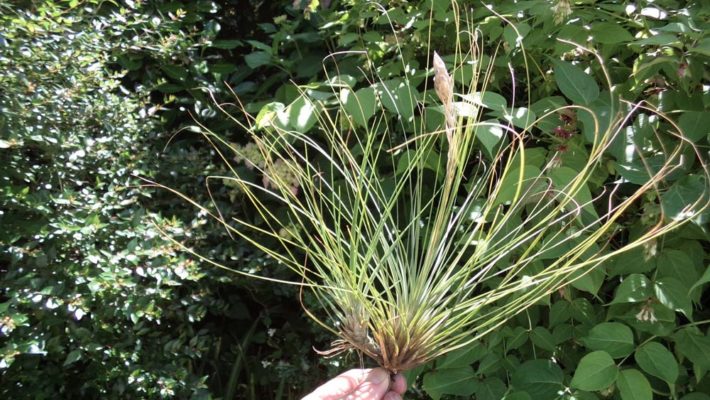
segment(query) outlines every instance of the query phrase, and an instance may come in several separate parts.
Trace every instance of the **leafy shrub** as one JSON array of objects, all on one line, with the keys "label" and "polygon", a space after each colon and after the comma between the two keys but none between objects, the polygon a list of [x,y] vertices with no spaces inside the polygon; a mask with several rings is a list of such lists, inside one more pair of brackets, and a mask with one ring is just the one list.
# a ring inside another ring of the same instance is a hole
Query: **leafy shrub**
[{"label": "leafy shrub", "polygon": [[[141,205],[150,199],[134,175],[151,173],[160,167],[148,149],[157,126],[146,87],[123,87],[126,72],[115,67],[117,56],[136,49],[155,56],[173,53],[192,42],[182,37],[163,48],[153,46],[158,37],[175,33],[175,26],[162,25],[148,12],[123,8],[98,9],[100,2],[76,3],[77,12],[48,1],[36,7],[4,8],[0,25],[3,97],[0,101],[2,192],[2,315],[2,394],[9,398],[105,397],[164,397],[206,394],[205,377],[196,374],[191,364],[209,349],[209,338],[195,323],[204,317],[211,294],[194,291],[204,275],[195,262],[177,253],[173,245],[161,237],[150,221],[180,235],[187,235],[191,227],[183,222],[149,215]],[[136,35],[152,30],[154,36]]]},{"label": "leafy shrub", "polygon": [[[276,387],[288,397],[301,393],[303,371],[312,368],[310,346],[303,347],[304,337],[313,338],[311,325],[294,316],[298,306],[290,301],[297,292],[232,278],[176,252],[176,246],[162,238],[158,227],[186,240],[220,260],[232,262],[246,269],[263,268],[265,261],[207,224],[205,218],[171,197],[147,190],[138,176],[149,177],[188,190],[203,185],[192,177],[214,170],[210,147],[185,134],[174,135],[173,129],[188,119],[186,108],[202,118],[210,118],[209,98],[197,88],[225,90],[217,64],[233,56],[233,43],[216,40],[221,24],[234,31],[227,1],[224,15],[215,15],[220,6],[209,1],[181,5],[171,2],[125,2],[123,6],[90,1],[69,4],[50,2],[2,5],[0,65],[9,72],[0,78],[3,87],[0,146],[2,169],[2,278],[1,393],[13,398],[78,397],[209,397],[211,393],[232,397]],[[214,199],[229,199],[230,190],[213,192]]]},{"label": "leafy shrub", "polygon": [[[606,152],[588,189],[596,195],[606,183],[622,181],[620,196],[647,182],[660,150],[673,143],[673,133],[679,129],[701,150],[687,157],[680,171],[663,181],[660,194],[646,197],[633,204],[631,216],[621,221],[610,241],[616,247],[648,231],[662,209],[669,220],[682,216],[688,203],[707,203],[707,155],[708,131],[706,127],[707,89],[702,83],[706,72],[708,35],[702,28],[707,10],[698,2],[660,2],[632,5],[609,1],[593,5],[563,1],[532,1],[466,9],[471,29],[478,28],[484,39],[482,63],[493,66],[489,102],[503,106],[486,114],[493,121],[507,121],[520,128],[557,107],[572,103],[584,105],[600,116],[601,130],[626,102],[643,102],[671,118],[665,121],[642,108],[630,113],[623,132]],[[485,339],[410,374],[410,378],[421,377],[415,385],[434,397],[453,395],[499,398],[505,395],[522,398],[583,397],[651,398],[653,392],[674,397],[702,398],[708,387],[705,362],[698,354],[708,351],[707,310],[702,307],[707,280],[707,213],[694,216],[693,223],[626,256],[614,258]],[[455,9],[445,2],[398,2],[379,7],[359,2],[343,2],[335,9],[321,10],[312,16],[330,36],[337,55],[323,60],[327,76],[313,79],[296,91],[284,87],[276,92],[276,101],[261,108],[254,122],[257,128],[273,126],[317,137],[315,120],[326,115],[308,101],[326,104],[326,110],[344,98],[357,98],[349,112],[356,125],[367,126],[376,118],[387,121],[387,130],[395,142],[416,132],[422,102],[429,49],[452,57],[457,34],[447,22],[453,20]],[[579,111],[546,116],[528,138],[544,148],[539,157],[575,172],[588,154],[594,135],[594,123],[589,112]],[[389,101],[382,100],[383,114],[375,116],[375,94],[382,84],[393,95]],[[261,67],[277,64],[259,52],[268,51],[257,45],[251,60]],[[598,60],[574,46],[573,42],[595,49],[609,68],[607,76]],[[671,361],[651,363],[647,352]],[[453,76],[460,83],[468,82],[468,76]],[[331,91],[335,85],[349,95]],[[485,156],[486,142],[481,142],[481,151]],[[432,29],[431,45],[425,40]]]}]

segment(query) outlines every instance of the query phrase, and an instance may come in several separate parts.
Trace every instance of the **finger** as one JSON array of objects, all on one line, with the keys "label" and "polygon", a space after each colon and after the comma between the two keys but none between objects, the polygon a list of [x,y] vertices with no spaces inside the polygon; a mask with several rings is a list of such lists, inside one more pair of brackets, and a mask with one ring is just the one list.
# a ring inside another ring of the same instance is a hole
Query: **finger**
[{"label": "finger", "polygon": [[369,370],[365,379],[353,392],[344,397],[344,400],[361,400],[382,399],[389,390],[390,382],[390,375],[388,371],[382,368],[377,368],[375,369]]},{"label": "finger", "polygon": [[337,400],[351,392],[365,379],[369,370],[357,369],[352,369],[341,374],[322,385],[313,392],[302,399],[303,400]]},{"label": "finger", "polygon": [[[371,369],[352,369],[341,374],[322,385],[301,400],[340,400],[351,394],[357,389],[369,381],[363,391],[373,390],[373,382],[378,381],[382,378],[382,374]],[[387,387],[385,386],[377,398],[381,397],[386,392]],[[388,374],[385,375],[388,379]]]},{"label": "finger", "polygon": [[395,391],[389,391],[382,400],[402,400],[402,398],[399,393],[393,392]]},{"label": "finger", "polygon": [[406,378],[401,374],[396,374],[394,377],[390,386],[390,390],[397,393],[401,395],[404,394],[407,388]]}]

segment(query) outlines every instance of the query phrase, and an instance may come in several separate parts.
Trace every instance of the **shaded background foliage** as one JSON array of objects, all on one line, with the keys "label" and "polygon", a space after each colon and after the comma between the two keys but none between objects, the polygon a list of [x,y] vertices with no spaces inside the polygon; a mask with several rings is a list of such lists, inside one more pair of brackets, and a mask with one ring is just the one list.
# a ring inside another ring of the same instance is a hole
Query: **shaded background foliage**
[{"label": "shaded background foliage", "polygon": [[[249,215],[250,211],[232,186],[212,182],[208,196],[206,176],[226,172],[213,147],[190,128],[196,120],[235,143],[245,144],[247,136],[214,109],[210,93],[219,101],[234,101],[231,91],[264,123],[281,106],[281,123],[317,134],[314,110],[304,110],[293,83],[301,84],[311,98],[335,105],[331,78],[337,75],[390,120],[394,137],[410,133],[421,111],[430,48],[445,56],[453,54],[456,33],[449,2],[394,1],[380,6],[359,1],[309,2],[208,1],[176,2],[155,0],[112,2],[78,1],[0,2],[0,170],[1,280],[0,393],[7,398],[297,398],[323,378],[359,362],[355,354],[332,360],[319,359],[311,348],[326,348],[330,339],[301,313],[297,289],[242,278],[187,256],[160,233],[160,229],[204,255],[234,268],[289,280],[290,274],[224,231],[172,194],[143,187],[142,176],[169,186],[227,214]],[[511,322],[485,340],[410,373],[411,397],[544,398],[710,398],[710,338],[708,334],[708,240],[705,216],[659,243],[608,264]],[[618,98],[649,101],[677,122],[708,158],[708,10],[702,2],[532,1],[495,5],[496,14],[477,3],[464,5],[487,45],[483,49],[495,66],[489,90],[502,96],[489,103],[486,118],[511,121],[516,127],[563,103],[583,103],[601,114],[609,110],[601,66],[592,57],[556,39],[567,39],[596,49],[604,59]],[[573,169],[589,143],[590,123],[587,115],[549,117],[530,133],[541,160],[558,157],[561,166]],[[631,185],[643,183],[641,160],[623,158],[624,146],[656,147],[648,132],[671,130],[671,125],[638,112],[618,148],[611,151],[591,192],[597,193],[604,183],[622,177]],[[680,212],[684,203],[703,195],[696,163],[665,186],[663,199],[647,198],[619,231],[616,241],[648,228],[649,213]],[[406,88],[396,103],[374,104],[378,84]],[[527,51],[530,75],[525,77],[522,47]],[[373,115],[352,115],[366,123]]]}]

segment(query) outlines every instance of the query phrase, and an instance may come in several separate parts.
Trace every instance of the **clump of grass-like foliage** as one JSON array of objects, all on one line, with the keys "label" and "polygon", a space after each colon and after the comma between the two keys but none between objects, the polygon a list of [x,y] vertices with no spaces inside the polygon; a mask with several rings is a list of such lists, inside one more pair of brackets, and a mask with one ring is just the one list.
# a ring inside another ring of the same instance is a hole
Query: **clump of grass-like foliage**
[{"label": "clump of grass-like foliage", "polygon": [[[601,192],[592,194],[587,185],[612,142],[623,133],[634,113],[654,111],[642,104],[621,104],[603,125],[594,117],[595,133],[586,162],[574,175],[559,168],[554,157],[539,168],[529,164],[531,136],[538,122],[549,115],[573,112],[595,113],[584,106],[564,106],[530,122],[524,130],[508,124],[481,121],[491,64],[480,63],[482,45],[472,38],[470,49],[458,48],[451,73],[436,52],[432,58],[435,98],[424,98],[425,104],[440,103],[444,122],[439,130],[426,131],[424,122],[417,126],[418,134],[410,137],[392,135],[396,128],[383,112],[363,129],[352,121],[352,106],[346,109],[345,102],[357,101],[356,111],[365,111],[357,98],[339,97],[339,104],[328,106],[311,99],[305,93],[297,100],[320,112],[316,132],[302,133],[277,124],[277,113],[260,119],[231,117],[252,137],[249,146],[234,146],[202,128],[234,175],[214,177],[238,187],[258,216],[259,224],[204,209],[224,226],[299,275],[303,289],[311,291],[329,315],[320,317],[307,313],[338,337],[327,354],[353,349],[368,356],[392,372],[408,370],[476,340],[551,293],[564,287],[614,256],[650,242],[682,224],[706,207],[703,199],[689,205],[679,218],[670,218],[661,211],[646,231],[627,240],[613,240],[619,223],[643,196],[659,196],[666,178],[683,165],[681,158],[697,154],[679,130],[655,133],[673,138],[674,148],[665,147],[662,165],[647,166],[648,181],[619,192],[622,181],[606,182]],[[476,137],[493,128],[503,135],[491,155],[484,157]],[[263,177],[262,185],[239,175],[234,160],[242,161]],[[451,75],[464,72],[473,77],[466,87],[456,87]],[[378,98],[397,102],[396,94],[379,84]],[[265,245],[264,234],[279,246]],[[461,34],[475,38],[474,32],[460,29]],[[287,213],[274,213],[274,203]]]}]

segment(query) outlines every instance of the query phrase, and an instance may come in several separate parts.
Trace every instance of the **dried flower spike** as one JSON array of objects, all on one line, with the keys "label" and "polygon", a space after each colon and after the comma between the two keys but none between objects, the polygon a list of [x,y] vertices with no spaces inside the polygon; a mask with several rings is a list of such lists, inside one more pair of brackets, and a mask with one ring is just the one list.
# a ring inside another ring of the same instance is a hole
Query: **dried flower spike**
[{"label": "dried flower spike", "polygon": [[452,103],[453,95],[453,80],[446,69],[446,65],[438,54],[434,51],[433,58],[433,66],[435,74],[434,81],[435,90],[440,100],[443,104],[446,124],[446,130],[448,139],[451,144],[455,122],[455,111]]}]

